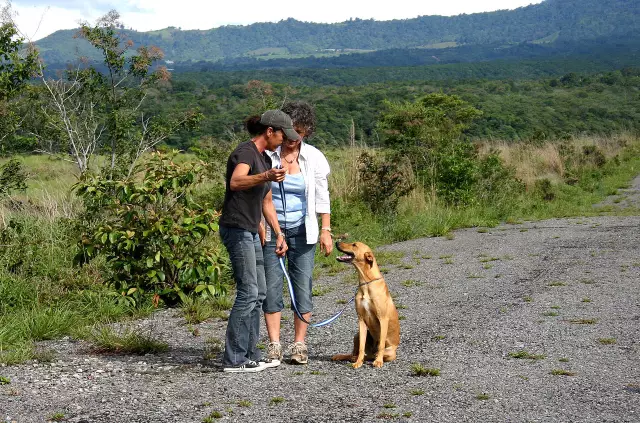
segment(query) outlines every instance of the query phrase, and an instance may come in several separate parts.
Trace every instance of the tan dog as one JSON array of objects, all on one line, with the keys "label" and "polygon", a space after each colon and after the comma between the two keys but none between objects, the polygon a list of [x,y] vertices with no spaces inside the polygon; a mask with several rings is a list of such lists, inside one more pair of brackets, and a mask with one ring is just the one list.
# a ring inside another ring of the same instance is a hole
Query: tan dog
[{"label": "tan dog", "polygon": [[350,243],[336,242],[337,249],[346,255],[336,258],[341,262],[353,264],[359,274],[359,287],[355,299],[355,306],[358,314],[359,332],[354,338],[354,347],[351,354],[337,354],[332,357],[333,361],[351,360],[355,369],[361,367],[365,359],[374,360],[373,367],[383,367],[383,362],[393,361],[396,357],[396,350],[400,341],[400,331],[398,314],[384,279],[380,272],[375,258],[370,248],[361,242]]}]

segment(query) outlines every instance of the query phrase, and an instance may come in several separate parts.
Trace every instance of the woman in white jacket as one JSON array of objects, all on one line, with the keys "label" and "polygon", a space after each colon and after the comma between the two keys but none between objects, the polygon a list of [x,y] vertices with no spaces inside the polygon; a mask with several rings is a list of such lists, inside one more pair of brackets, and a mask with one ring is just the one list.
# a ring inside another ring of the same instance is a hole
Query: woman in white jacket
[{"label": "woman in white jacket", "polygon": [[[273,152],[268,152],[274,167],[282,166],[288,171],[284,181],[285,201],[282,201],[280,188],[277,183],[272,183],[272,192],[274,205],[289,248],[286,255],[287,269],[293,285],[296,302],[299,311],[307,322],[311,318],[312,306],[312,276],[316,246],[319,242],[321,250],[327,255],[331,254],[333,247],[330,224],[330,202],[328,184],[329,164],[323,153],[304,141],[315,131],[315,114],[312,106],[304,102],[292,102],[284,105],[282,110],[291,117],[294,127],[300,138],[294,141],[286,141]],[[267,288],[267,296],[263,303],[266,324],[270,341],[267,348],[267,358],[281,360],[283,355],[280,334],[281,315],[284,307],[282,294],[283,290],[284,275],[279,263],[279,258],[274,252],[274,239],[268,226],[264,235],[265,242],[263,247]],[[306,364],[308,360],[308,351],[305,341],[308,325],[294,314],[295,339],[288,347],[290,355],[290,362],[294,364]],[[321,221],[320,229],[318,225],[318,215]],[[285,214],[283,203],[288,207]]]}]

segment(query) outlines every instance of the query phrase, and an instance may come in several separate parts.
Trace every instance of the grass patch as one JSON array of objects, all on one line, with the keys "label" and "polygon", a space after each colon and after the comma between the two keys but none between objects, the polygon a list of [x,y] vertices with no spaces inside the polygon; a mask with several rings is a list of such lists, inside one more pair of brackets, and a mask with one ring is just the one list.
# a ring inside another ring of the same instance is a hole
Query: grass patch
[{"label": "grass patch", "polygon": [[211,360],[215,359],[218,355],[224,351],[224,341],[218,338],[214,337],[210,337],[205,339],[205,343],[204,360]]},{"label": "grass patch", "polygon": [[11,383],[10,379],[8,377],[0,376],[0,385],[6,385]]},{"label": "grass patch", "polygon": [[476,399],[483,401],[485,400],[489,400],[490,398],[490,396],[486,393],[481,393],[477,395],[476,394]]},{"label": "grass patch", "polygon": [[239,400],[237,403],[238,406],[241,407],[247,407],[247,408],[252,406],[252,402],[248,400]]},{"label": "grass patch", "polygon": [[48,420],[50,421],[59,422],[64,420],[65,418],[65,414],[60,412],[57,412],[50,416]]},{"label": "grass patch", "polygon": [[415,396],[419,396],[424,395],[425,391],[421,389],[414,389],[410,391],[410,394]]},{"label": "grass patch", "polygon": [[555,281],[550,283],[546,286],[553,287],[559,287],[566,286],[566,283],[559,281]]},{"label": "grass patch", "polygon": [[106,353],[127,354],[135,354],[139,355],[160,353],[168,351],[168,347],[167,343],[154,339],[149,332],[145,333],[139,330],[126,329],[119,333],[109,326],[101,326],[92,331],[87,339],[93,343],[98,352]]},{"label": "grass patch", "polygon": [[537,360],[546,359],[545,355],[538,354],[532,354],[528,352],[525,350],[521,350],[516,352],[511,352],[507,355],[512,358],[518,359]]},{"label": "grass patch", "polygon": [[313,297],[322,296],[332,291],[332,288],[328,287],[313,287],[312,290],[312,295]]},{"label": "grass patch", "polygon": [[400,283],[405,287],[414,287],[421,286],[422,284],[422,282],[415,280],[410,279],[402,282]]},{"label": "grass patch", "polygon": [[225,310],[229,310],[233,306],[231,297],[217,297],[208,299],[187,297],[185,301],[182,302],[180,309],[181,312],[188,324],[197,324],[214,317],[223,318],[227,317]]},{"label": "grass patch", "polygon": [[285,402],[285,399],[282,397],[277,396],[279,397],[274,397],[270,399],[269,404],[271,406],[280,404]]},{"label": "grass patch", "polygon": [[595,324],[597,323],[597,319],[591,318],[593,319],[572,319],[568,321],[573,324],[590,325]]},{"label": "grass patch", "polygon": [[440,376],[440,369],[434,368],[426,368],[422,365],[418,363],[414,363],[411,367],[412,375],[415,376],[429,376],[433,377]]},{"label": "grass patch", "polygon": [[577,373],[562,369],[553,369],[550,373],[550,374],[558,376],[576,376],[576,374]]},{"label": "grass patch", "polygon": [[612,345],[617,343],[617,342],[616,338],[598,338],[597,340],[600,344],[607,345]]},{"label": "grass patch", "polygon": [[399,415],[398,413],[394,413],[382,412],[375,416],[379,419],[394,419],[399,417]]},{"label": "grass patch", "polygon": [[212,411],[209,415],[204,418],[203,417],[202,423],[211,423],[215,420],[213,419],[219,419],[223,417],[223,414],[219,411]]}]

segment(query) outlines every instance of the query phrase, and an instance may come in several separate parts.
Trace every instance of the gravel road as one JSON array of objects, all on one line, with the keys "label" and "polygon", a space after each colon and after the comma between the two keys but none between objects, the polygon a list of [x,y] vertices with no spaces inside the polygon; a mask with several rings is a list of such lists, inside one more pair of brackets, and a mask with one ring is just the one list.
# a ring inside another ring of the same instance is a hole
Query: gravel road
[{"label": "gravel road", "polygon": [[[184,422],[221,421],[365,422],[384,420],[415,422],[640,422],[640,215],[624,217],[605,216],[526,222],[483,230],[476,228],[454,231],[454,238],[423,238],[379,248],[386,279],[401,314],[401,344],[396,361],[374,370],[369,363],[356,371],[343,363],[330,362],[331,354],[349,351],[358,324],[352,307],[332,325],[309,332],[310,363],[306,366],[283,365],[254,374],[227,374],[220,372],[220,357],[204,360],[206,339],[223,339],[226,322],[216,318],[195,326],[200,335],[196,337],[174,310],[161,310],[148,319],[131,323],[148,330],[171,346],[167,353],[143,356],[95,355],[85,342],[66,339],[42,344],[58,352],[54,363],[36,363],[0,368],[0,374],[11,382],[0,386],[0,421],[43,422],[53,417],[72,422]],[[321,278],[316,284],[329,292],[314,298],[317,317],[329,317],[354,291],[353,269],[339,275]],[[618,207],[640,206],[640,176],[629,190],[606,203]],[[413,376],[413,364],[440,371],[438,376]],[[283,342],[292,341],[291,316],[283,326]],[[515,358],[518,352],[529,354],[529,358]]]}]

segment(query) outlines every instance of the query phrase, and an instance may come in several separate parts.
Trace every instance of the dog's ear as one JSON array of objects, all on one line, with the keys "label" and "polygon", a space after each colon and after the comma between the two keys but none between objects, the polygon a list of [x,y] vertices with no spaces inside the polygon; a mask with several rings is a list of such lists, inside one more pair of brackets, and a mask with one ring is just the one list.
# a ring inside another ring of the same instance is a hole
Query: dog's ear
[{"label": "dog's ear", "polygon": [[368,251],[364,253],[364,257],[366,261],[370,264],[373,264],[374,262],[374,257],[372,252]]}]

